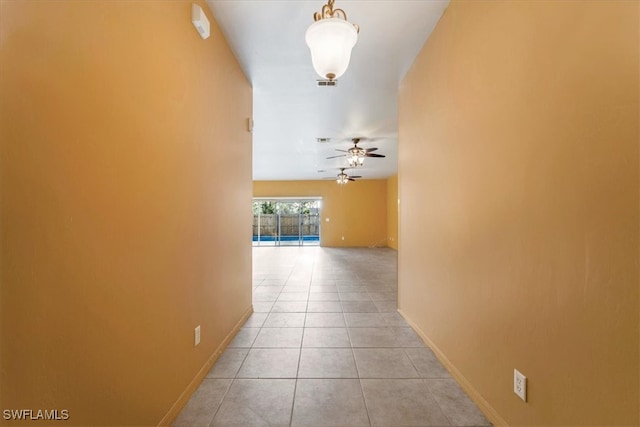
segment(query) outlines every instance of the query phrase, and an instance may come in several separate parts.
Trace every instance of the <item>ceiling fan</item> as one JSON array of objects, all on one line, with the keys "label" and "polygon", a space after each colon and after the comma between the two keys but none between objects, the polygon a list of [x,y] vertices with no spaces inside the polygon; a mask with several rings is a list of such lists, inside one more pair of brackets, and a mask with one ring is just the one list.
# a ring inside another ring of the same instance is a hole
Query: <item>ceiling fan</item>
[{"label": "ceiling fan", "polygon": [[350,167],[362,166],[364,162],[365,157],[375,157],[382,158],[386,157],[385,155],[372,153],[374,151],[378,150],[378,148],[370,148],[366,149],[362,148],[357,145],[360,142],[361,138],[353,138],[352,141],[355,145],[347,150],[336,149],[336,151],[344,152],[345,154],[327,157],[327,159],[331,159],[346,156]]},{"label": "ceiling fan", "polygon": [[361,176],[350,176],[344,172],[346,168],[340,168],[340,172],[337,176],[337,178],[329,177],[323,179],[336,179],[336,182],[341,185],[346,184],[350,181],[356,181],[356,179],[361,178],[363,177]]}]

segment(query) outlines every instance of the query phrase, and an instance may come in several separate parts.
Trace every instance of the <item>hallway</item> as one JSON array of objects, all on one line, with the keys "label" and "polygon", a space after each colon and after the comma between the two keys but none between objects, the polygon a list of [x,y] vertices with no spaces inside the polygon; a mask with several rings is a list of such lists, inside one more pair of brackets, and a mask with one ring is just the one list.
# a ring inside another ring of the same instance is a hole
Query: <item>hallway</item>
[{"label": "hallway", "polygon": [[264,425],[321,426],[485,426],[490,424],[414,332],[396,311],[397,291],[397,252],[390,249],[346,249],[310,247],[253,248],[253,299],[255,311],[208,374],[174,423],[173,426],[260,426]]}]

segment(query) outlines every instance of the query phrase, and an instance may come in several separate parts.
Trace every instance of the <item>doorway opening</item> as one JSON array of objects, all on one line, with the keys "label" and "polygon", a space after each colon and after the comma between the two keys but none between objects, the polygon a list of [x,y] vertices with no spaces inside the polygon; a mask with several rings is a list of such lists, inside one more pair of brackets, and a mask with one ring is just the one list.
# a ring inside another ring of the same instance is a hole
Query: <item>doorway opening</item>
[{"label": "doorway opening", "polygon": [[253,246],[320,246],[320,216],[322,197],[307,197],[305,198],[254,198],[252,203],[253,217]]}]

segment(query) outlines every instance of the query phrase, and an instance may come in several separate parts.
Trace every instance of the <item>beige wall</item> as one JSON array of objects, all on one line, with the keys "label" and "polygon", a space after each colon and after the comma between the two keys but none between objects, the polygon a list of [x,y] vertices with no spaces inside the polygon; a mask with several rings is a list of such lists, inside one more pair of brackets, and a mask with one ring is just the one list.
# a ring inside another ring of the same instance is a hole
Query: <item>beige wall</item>
[{"label": "beige wall", "polygon": [[[63,425],[157,425],[251,304],[250,202],[251,198],[251,138],[244,124],[251,114],[252,90],[211,16],[211,38],[202,40],[190,22],[191,1],[0,1],[0,42],[1,298],[1,409],[67,409],[71,419]],[[200,323],[203,343],[194,349],[193,329]]]},{"label": "beige wall", "polygon": [[[638,283],[639,163],[638,2],[453,1],[402,83],[400,97],[400,198],[399,307],[475,390],[509,425],[639,425]],[[529,401],[525,404],[512,392],[514,367],[529,377]]]},{"label": "beige wall", "polygon": [[[355,247],[386,246],[387,209],[386,194],[386,180],[359,180],[342,186],[331,180],[325,181],[254,181],[254,197],[283,197],[322,196],[321,245],[328,247]],[[327,217],[330,221],[326,222]]]},{"label": "beige wall", "polygon": [[387,179],[387,246],[397,250],[398,248],[398,211],[399,207],[398,200],[398,176],[395,175]]}]

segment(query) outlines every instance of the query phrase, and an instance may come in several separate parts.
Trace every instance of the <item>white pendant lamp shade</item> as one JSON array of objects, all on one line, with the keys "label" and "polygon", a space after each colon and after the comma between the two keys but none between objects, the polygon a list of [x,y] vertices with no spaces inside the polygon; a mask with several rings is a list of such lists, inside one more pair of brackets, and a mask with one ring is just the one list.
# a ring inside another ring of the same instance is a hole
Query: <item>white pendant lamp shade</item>
[{"label": "white pendant lamp shade", "polygon": [[358,30],[354,25],[343,19],[339,18],[328,18],[316,21],[307,29],[305,37],[307,44],[311,50],[312,62],[315,70],[321,77],[331,80],[339,78],[346,70],[349,64],[352,49],[357,42],[358,34]]}]

